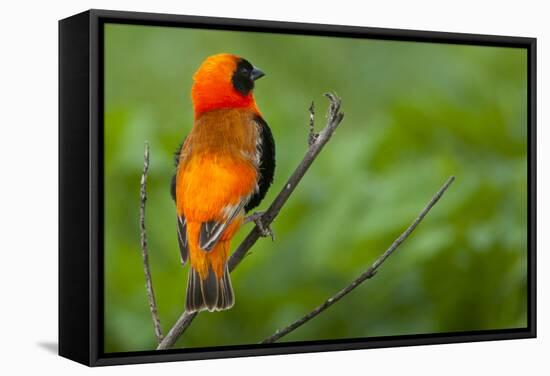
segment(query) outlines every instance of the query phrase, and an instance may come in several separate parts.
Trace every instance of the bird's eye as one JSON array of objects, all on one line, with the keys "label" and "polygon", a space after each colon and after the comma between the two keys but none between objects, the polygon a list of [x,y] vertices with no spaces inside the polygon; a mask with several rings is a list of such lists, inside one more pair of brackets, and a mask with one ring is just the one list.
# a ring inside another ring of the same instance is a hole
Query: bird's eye
[{"label": "bird's eye", "polygon": [[243,67],[240,69],[240,73],[245,75],[249,74],[249,70],[245,67]]}]

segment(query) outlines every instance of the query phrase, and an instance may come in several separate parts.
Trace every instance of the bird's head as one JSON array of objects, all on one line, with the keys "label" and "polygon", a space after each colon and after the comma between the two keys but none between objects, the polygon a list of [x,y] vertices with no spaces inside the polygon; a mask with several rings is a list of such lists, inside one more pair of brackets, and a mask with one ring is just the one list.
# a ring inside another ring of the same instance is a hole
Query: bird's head
[{"label": "bird's head", "polygon": [[205,112],[217,109],[251,107],[255,110],[257,110],[252,93],[255,81],[265,75],[260,69],[255,67],[245,59],[231,54],[223,53],[210,56],[204,61],[196,72],[193,77],[192,96],[196,117]]}]

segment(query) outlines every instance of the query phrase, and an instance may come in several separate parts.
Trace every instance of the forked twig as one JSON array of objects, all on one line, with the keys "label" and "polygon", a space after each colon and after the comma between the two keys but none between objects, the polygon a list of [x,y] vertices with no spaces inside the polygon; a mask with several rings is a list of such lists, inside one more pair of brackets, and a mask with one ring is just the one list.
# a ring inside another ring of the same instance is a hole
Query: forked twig
[{"label": "forked twig", "polygon": [[435,195],[431,199],[418,216],[411,224],[391,245],[383,254],[379,256],[369,268],[348,285],[313,310],[289,325],[276,331],[274,334],[259,343],[272,343],[295,330],[327,309],[345,296],[366,280],[372,278],[376,273],[378,269],[385,261],[407,238],[415,229],[431,209],[435,205],[455,179],[455,177],[451,175]]}]

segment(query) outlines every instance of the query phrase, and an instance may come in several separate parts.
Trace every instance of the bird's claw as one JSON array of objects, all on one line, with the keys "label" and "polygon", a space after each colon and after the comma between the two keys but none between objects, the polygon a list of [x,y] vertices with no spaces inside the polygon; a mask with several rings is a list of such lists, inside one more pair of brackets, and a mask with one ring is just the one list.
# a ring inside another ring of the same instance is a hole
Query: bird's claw
[{"label": "bird's claw", "polygon": [[258,228],[259,232],[262,237],[271,237],[272,241],[274,241],[275,237],[274,233],[270,226],[263,223],[263,216],[266,212],[256,212],[249,216],[245,219],[245,223],[252,222],[254,222]]},{"label": "bird's claw", "polygon": [[265,226],[261,220],[262,219],[259,219],[255,221],[256,225],[260,231],[261,236],[264,237],[270,237],[273,242],[275,240],[275,236],[273,231],[271,227],[269,225]]}]

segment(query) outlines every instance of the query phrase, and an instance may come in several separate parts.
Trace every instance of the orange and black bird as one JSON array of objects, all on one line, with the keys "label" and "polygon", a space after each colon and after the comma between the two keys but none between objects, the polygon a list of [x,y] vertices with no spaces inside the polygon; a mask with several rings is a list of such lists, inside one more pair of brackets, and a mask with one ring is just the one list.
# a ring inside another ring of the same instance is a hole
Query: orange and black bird
[{"label": "orange and black bird", "polygon": [[186,311],[191,312],[206,310],[213,311],[231,308],[235,301],[227,264],[231,240],[243,222],[245,213],[259,205],[273,180],[275,165],[275,145],[271,130],[259,111],[253,95],[255,81],[265,75],[262,71],[243,58],[230,54],[224,53],[208,57],[194,74],[191,93],[194,109],[194,125],[175,155],[176,169],[171,186],[171,193],[176,205],[177,215],[177,231],[182,263],[190,262],[186,298]]}]

